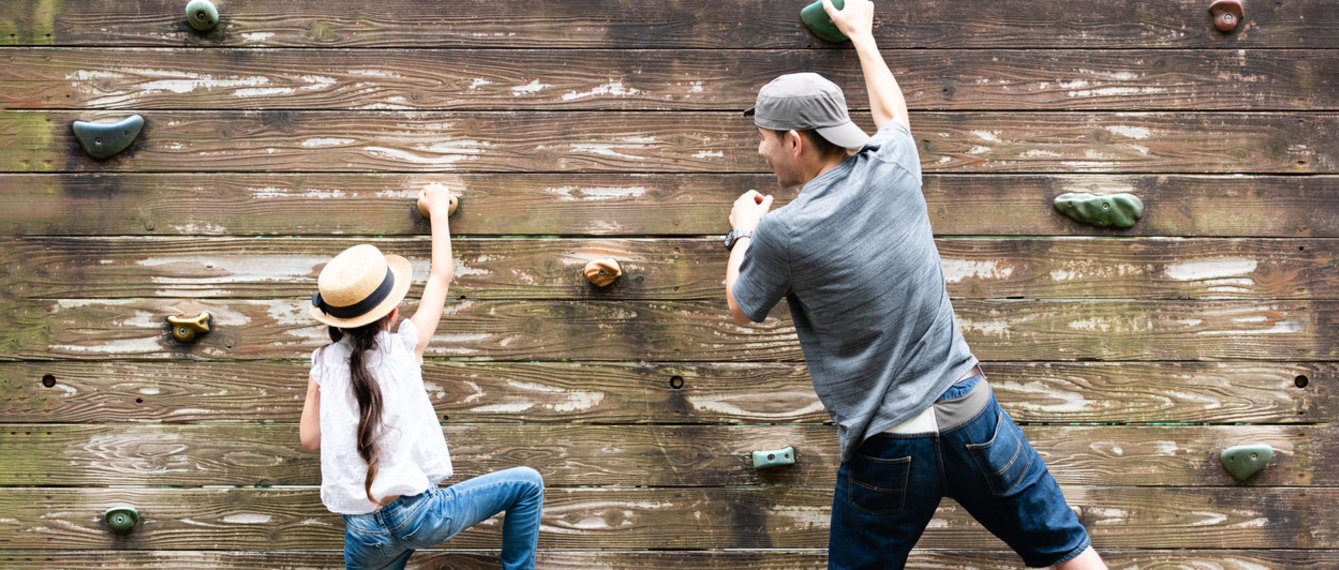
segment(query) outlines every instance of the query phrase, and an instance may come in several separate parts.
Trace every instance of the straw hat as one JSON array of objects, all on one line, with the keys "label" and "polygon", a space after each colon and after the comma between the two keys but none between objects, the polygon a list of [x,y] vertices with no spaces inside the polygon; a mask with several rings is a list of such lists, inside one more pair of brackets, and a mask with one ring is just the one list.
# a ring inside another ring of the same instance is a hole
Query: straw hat
[{"label": "straw hat", "polygon": [[387,315],[405,298],[412,281],[411,264],[399,255],[385,255],[370,243],[351,247],[340,253],[325,266],[318,277],[318,293],[313,295],[309,313],[315,319],[325,324],[341,328],[356,328],[373,322]]}]

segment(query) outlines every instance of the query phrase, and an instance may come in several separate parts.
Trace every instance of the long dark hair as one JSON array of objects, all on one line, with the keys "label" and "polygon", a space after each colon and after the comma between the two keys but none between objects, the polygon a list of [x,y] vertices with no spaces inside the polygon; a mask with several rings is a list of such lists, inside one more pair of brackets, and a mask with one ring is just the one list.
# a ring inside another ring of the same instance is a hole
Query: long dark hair
[{"label": "long dark hair", "polygon": [[378,503],[371,495],[370,488],[378,472],[380,457],[376,442],[382,423],[383,400],[380,387],[366,366],[366,353],[376,348],[377,334],[383,327],[388,316],[358,328],[344,329],[331,326],[328,330],[332,342],[338,342],[347,335],[350,341],[350,354],[349,358],[352,389],[358,402],[360,411],[357,432],[357,450],[359,455],[368,465],[365,481],[365,491],[370,502]]}]

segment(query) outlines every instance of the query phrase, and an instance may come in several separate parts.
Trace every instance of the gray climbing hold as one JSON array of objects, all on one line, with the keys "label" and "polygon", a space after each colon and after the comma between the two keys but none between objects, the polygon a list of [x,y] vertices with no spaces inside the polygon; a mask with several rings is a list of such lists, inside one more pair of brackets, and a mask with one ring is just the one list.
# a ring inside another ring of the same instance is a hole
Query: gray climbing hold
[{"label": "gray climbing hold", "polygon": [[1220,455],[1220,459],[1224,467],[1233,477],[1239,481],[1247,479],[1264,468],[1272,457],[1273,453],[1272,446],[1265,444],[1254,445],[1236,446],[1224,450]]},{"label": "gray climbing hold", "polygon": [[755,469],[762,469],[785,465],[790,465],[795,463],[795,454],[793,448],[789,446],[779,450],[767,451],[752,451],[753,465]]},{"label": "gray climbing hold", "polygon": [[123,151],[133,143],[140,133],[144,124],[144,119],[139,115],[134,115],[114,123],[97,123],[82,121],[74,121],[72,127],[76,137],[87,154],[96,159],[106,159]]},{"label": "gray climbing hold", "polygon": [[1143,214],[1143,203],[1139,198],[1131,194],[1096,195],[1085,193],[1067,193],[1056,197],[1054,201],[1054,209],[1079,222],[1099,227],[1130,228]]},{"label": "gray climbing hold", "polygon": [[210,0],[191,0],[186,7],[186,15],[189,23],[192,28],[198,31],[208,31],[214,28],[219,22],[219,14],[215,5]]}]

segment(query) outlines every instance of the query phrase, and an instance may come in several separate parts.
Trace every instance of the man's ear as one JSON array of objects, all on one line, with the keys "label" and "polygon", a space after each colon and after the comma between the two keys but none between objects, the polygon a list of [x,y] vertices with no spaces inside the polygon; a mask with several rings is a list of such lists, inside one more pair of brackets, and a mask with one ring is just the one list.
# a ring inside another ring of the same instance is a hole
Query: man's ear
[{"label": "man's ear", "polygon": [[804,149],[805,144],[804,137],[796,130],[788,130],[785,135],[786,141],[791,148],[791,152],[794,156],[798,157]]}]

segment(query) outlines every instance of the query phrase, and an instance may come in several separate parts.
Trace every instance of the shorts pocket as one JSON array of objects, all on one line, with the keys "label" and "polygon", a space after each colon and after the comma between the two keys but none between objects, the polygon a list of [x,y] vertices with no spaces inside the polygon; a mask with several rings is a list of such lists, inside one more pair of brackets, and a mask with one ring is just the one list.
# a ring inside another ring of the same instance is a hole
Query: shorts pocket
[{"label": "shorts pocket", "polygon": [[1025,478],[1031,468],[1034,456],[1022,435],[1020,428],[1007,418],[1001,410],[997,415],[994,431],[989,440],[983,443],[970,443],[965,446],[988,483],[993,494],[997,496],[1005,496],[1018,489],[1019,485]]},{"label": "shorts pocket", "polygon": [[892,459],[872,457],[856,453],[848,464],[848,502],[854,507],[869,514],[880,515],[900,512],[904,505],[912,458],[910,456]]}]

